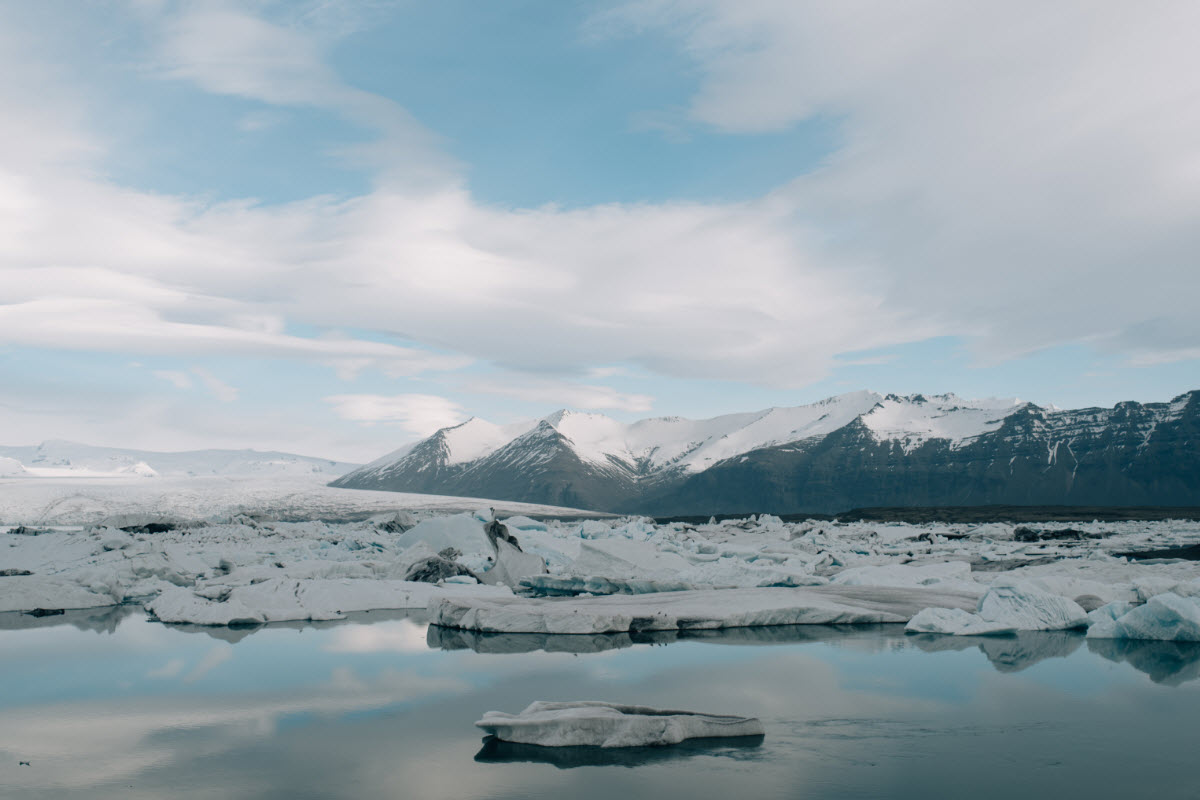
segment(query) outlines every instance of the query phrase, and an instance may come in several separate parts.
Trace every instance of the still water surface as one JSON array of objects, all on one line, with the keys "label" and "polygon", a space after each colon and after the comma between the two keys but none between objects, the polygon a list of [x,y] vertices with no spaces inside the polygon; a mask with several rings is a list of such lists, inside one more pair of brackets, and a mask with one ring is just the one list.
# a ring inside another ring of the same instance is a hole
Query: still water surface
[{"label": "still water surface", "polygon": [[[603,637],[474,637],[428,628],[421,620],[375,613],[335,625],[270,627],[251,632],[168,627],[124,612],[55,618],[49,626],[13,614],[0,618],[0,797],[9,798],[669,798],[1200,797],[1195,744],[1200,725],[1200,646],[1087,641],[1077,634],[1048,633],[1001,639],[906,637],[898,626],[841,629],[810,626],[739,631],[698,639]],[[702,741],[677,747],[613,751],[508,747],[484,743],[472,723],[488,710],[518,711],[534,699],[595,699],[761,717],[768,732],[761,741]]]}]

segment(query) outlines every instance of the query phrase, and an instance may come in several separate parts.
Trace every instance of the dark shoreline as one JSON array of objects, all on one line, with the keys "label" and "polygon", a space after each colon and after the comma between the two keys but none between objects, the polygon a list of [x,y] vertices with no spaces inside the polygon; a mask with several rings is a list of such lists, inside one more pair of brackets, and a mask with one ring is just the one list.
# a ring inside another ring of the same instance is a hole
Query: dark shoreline
[{"label": "dark shoreline", "polygon": [[[1167,507],[1040,506],[985,505],[981,506],[907,507],[882,507],[853,509],[839,514],[805,513],[777,515],[785,522],[795,522],[807,520],[852,522],[859,521],[926,523],[1053,522],[1200,520],[1200,506]],[[714,516],[717,520],[740,519],[762,511],[724,514],[655,517],[657,523],[681,522],[693,524],[702,524]]]}]

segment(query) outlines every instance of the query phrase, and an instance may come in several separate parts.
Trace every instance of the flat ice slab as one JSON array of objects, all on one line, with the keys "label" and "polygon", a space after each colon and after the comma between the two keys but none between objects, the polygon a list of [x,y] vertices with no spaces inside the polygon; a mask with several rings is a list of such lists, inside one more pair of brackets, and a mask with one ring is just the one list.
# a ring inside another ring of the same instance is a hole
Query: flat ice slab
[{"label": "flat ice slab", "polygon": [[494,711],[487,712],[475,725],[503,741],[552,747],[593,746],[608,748],[671,745],[689,739],[764,735],[764,729],[759,719],[616,704],[594,701],[560,702],[535,701],[517,715]]},{"label": "flat ice slab", "polygon": [[635,595],[613,595],[593,598],[537,599],[514,597],[446,597],[433,600],[429,608],[432,622],[445,627],[484,632],[582,634],[806,624],[852,624],[905,623],[925,607],[975,609],[978,594],[934,589],[826,586],[803,588],[765,588],[701,590]]}]

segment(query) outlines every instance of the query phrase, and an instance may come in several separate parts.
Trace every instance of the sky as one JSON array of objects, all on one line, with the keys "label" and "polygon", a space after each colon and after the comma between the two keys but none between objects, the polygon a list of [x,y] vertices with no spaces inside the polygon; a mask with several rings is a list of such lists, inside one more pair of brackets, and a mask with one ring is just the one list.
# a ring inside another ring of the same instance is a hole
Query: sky
[{"label": "sky", "polygon": [[812,402],[851,390],[1015,398],[1067,408],[1167,400],[1200,384],[1200,49],[1200,4],[1175,2],[798,2],[794,0],[343,0],[40,0],[0,0],[0,444],[25,445],[52,438],[157,450],[252,446],[363,462],[473,415],[504,423],[573,407],[629,420],[662,415],[697,417]]}]

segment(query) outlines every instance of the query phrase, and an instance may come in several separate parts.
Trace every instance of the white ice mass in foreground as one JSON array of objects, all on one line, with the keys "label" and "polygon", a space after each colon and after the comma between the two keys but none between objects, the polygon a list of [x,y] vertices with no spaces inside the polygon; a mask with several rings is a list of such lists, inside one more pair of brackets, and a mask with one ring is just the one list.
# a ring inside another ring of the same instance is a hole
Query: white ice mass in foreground
[{"label": "white ice mass in foreground", "polygon": [[[247,477],[60,479],[24,477],[0,480],[0,613],[138,604],[164,622],[221,625],[336,619],[361,610],[426,608],[439,625],[487,633],[607,633],[790,624],[904,623],[919,634],[1002,635],[1017,631],[1089,628],[1089,636],[1185,641],[1200,638],[1200,562],[1179,560],[1140,562],[1117,554],[1200,543],[1200,523],[1182,521],[1071,524],[1071,536],[1058,535],[1066,525],[1046,525],[1046,541],[1017,538],[1014,524],[923,524],[821,521],[786,522],[771,516],[693,524],[656,522],[642,518],[560,519],[572,510],[454,498],[333,489],[319,485],[319,478],[253,479]],[[494,512],[505,528],[489,528]]]},{"label": "white ice mass in foreground", "polygon": [[575,746],[594,746],[607,748],[669,745],[696,738],[763,736],[764,728],[759,719],[606,703],[594,701],[560,702],[535,701],[517,715],[490,710],[474,725],[503,741],[552,747]]}]

